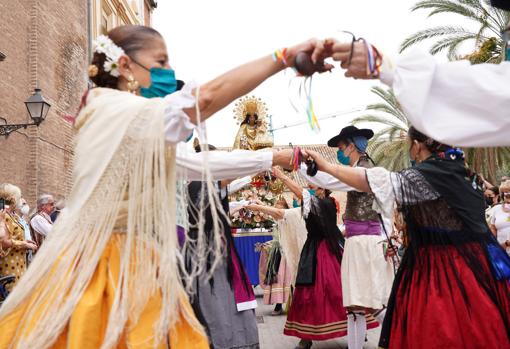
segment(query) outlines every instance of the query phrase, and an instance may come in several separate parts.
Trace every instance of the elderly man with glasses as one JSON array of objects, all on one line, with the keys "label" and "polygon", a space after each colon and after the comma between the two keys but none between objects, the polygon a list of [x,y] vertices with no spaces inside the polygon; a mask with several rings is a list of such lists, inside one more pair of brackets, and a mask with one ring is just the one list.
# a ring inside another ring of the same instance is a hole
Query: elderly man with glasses
[{"label": "elderly man with glasses", "polygon": [[50,215],[54,211],[55,207],[55,201],[52,195],[46,194],[41,195],[37,201],[37,212],[32,218],[30,222],[33,230],[34,235],[34,239],[39,247],[50,232],[52,228],[52,221]]}]

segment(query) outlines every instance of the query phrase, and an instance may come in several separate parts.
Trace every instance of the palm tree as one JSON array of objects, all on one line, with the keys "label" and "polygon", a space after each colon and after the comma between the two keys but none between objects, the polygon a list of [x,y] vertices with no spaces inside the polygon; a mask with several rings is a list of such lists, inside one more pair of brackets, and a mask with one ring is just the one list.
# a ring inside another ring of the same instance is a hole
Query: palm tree
[{"label": "palm tree", "polygon": [[490,0],[423,0],[415,4],[410,11],[423,10],[429,10],[429,17],[444,13],[456,14],[479,24],[479,29],[474,31],[461,27],[447,25],[424,29],[413,34],[406,39],[401,46],[402,51],[420,42],[430,39],[437,39],[430,49],[430,54],[436,54],[443,51],[447,51],[447,55],[450,60],[459,59],[458,48],[467,41],[474,41],[475,45],[475,50],[472,54],[462,57],[468,59],[473,63],[480,63],[484,62],[495,63],[501,62],[505,56],[504,43],[501,37],[501,33],[506,27],[510,19],[510,12],[500,10],[490,6]]},{"label": "palm tree", "polygon": [[370,90],[384,101],[383,102],[369,105],[365,109],[370,113],[356,118],[352,122],[353,124],[366,123],[376,123],[383,127],[380,131],[376,132],[374,136],[370,141],[367,151],[378,166],[381,166],[393,171],[397,171],[409,167],[410,160],[408,155],[407,134],[410,125],[395,96],[392,90],[379,87],[374,87]]},{"label": "palm tree", "polygon": [[[449,60],[468,59],[472,64],[485,63],[498,63],[505,59],[505,46],[500,34],[510,21],[510,12],[497,9],[489,5],[491,0],[425,0],[417,2],[410,11],[423,10],[429,10],[429,17],[444,13],[456,14],[477,23],[480,28],[475,32],[462,27],[448,26],[440,26],[419,31],[406,39],[401,46],[402,51],[420,42],[430,39],[437,39],[430,49],[432,55],[446,50]],[[467,162],[476,172],[481,173],[492,182],[495,183],[498,168],[508,168],[510,161],[510,148],[474,148],[472,149],[465,149]],[[474,50],[470,55],[458,56],[458,49],[463,43],[474,40]]]}]

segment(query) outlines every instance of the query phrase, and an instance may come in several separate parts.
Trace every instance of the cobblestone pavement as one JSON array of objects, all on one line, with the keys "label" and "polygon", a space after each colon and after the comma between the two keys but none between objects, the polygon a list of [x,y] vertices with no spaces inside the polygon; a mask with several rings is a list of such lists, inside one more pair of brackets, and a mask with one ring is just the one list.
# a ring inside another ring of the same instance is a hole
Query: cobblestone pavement
[{"label": "cobblestone pavement", "polygon": [[[283,334],[283,330],[286,318],[286,315],[276,316],[270,316],[274,306],[263,305],[261,295],[263,294],[258,286],[256,291],[258,306],[256,311],[258,322],[260,345],[261,349],[293,349],[299,341],[299,339],[295,337],[286,336]],[[339,349],[347,348],[347,341],[345,337],[344,338],[326,341],[314,342],[312,349]],[[377,344],[380,332],[380,327],[368,331],[368,342],[365,343],[364,349],[373,349],[377,348]]]}]

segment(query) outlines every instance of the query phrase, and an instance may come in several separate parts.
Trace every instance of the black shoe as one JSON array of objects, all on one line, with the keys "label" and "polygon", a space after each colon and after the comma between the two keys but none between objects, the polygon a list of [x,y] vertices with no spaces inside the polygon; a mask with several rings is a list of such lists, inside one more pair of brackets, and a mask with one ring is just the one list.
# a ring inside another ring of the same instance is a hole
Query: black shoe
[{"label": "black shoe", "polygon": [[299,344],[293,349],[310,349],[312,346],[312,341],[306,340],[300,340]]}]

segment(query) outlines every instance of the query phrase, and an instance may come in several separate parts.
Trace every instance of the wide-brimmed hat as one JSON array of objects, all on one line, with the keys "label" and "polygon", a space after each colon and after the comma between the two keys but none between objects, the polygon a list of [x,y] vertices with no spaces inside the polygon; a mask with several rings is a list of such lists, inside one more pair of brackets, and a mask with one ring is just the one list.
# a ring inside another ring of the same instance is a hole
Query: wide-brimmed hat
[{"label": "wide-brimmed hat", "polygon": [[330,147],[337,147],[339,142],[343,140],[349,140],[355,137],[359,136],[364,137],[368,140],[374,136],[374,132],[370,129],[359,129],[356,127],[351,125],[342,129],[340,133],[336,136],[330,139],[326,144]]}]

